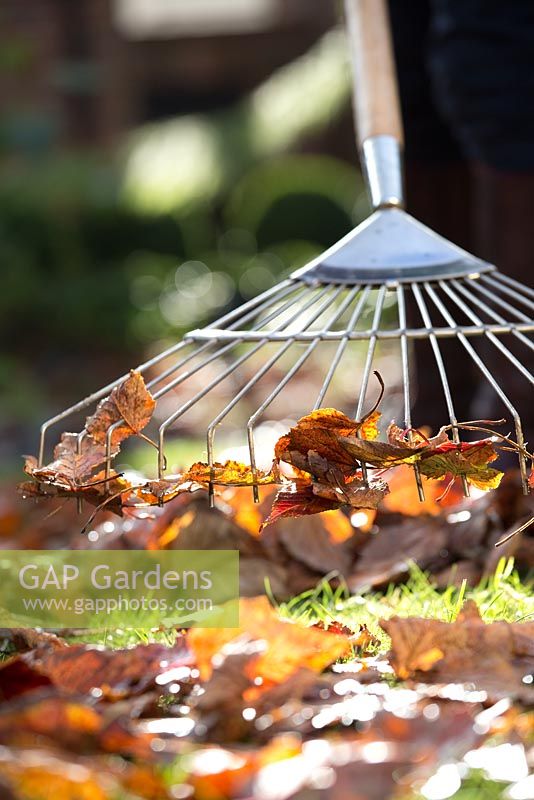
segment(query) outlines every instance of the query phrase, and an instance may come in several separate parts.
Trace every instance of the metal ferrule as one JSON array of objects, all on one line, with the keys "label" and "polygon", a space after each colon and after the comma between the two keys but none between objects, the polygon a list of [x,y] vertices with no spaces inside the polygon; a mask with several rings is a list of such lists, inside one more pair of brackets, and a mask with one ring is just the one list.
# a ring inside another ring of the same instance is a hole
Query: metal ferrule
[{"label": "metal ferrule", "polygon": [[361,151],[361,161],[371,203],[374,209],[390,207],[403,207],[404,201],[401,148],[399,143],[393,136],[385,135],[379,135],[366,139],[363,143]]}]

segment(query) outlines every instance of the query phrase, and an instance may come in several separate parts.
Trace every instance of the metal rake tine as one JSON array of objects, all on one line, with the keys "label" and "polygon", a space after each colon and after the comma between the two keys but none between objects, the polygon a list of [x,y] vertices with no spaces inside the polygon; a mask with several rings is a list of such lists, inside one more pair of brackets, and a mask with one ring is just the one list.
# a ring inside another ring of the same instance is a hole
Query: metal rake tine
[{"label": "metal rake tine", "polygon": [[[302,288],[297,282],[288,279],[241,306],[240,308],[230,312],[222,317],[213,324],[218,325],[225,325],[236,320],[241,322],[252,317],[264,307],[271,305],[270,299],[273,295],[284,296]],[[45,441],[46,433],[50,427],[64,419],[90,406],[107,395],[128,377],[128,372],[80,401],[47,420],[41,425],[38,455],[38,463],[41,467],[44,461]],[[182,341],[168,348],[156,356],[137,366],[135,370],[141,374],[193,343],[186,335]],[[178,369],[180,365],[172,367],[160,375],[149,384],[149,388]],[[245,316],[242,312],[249,312]]]},{"label": "metal rake tine", "polygon": [[[425,326],[428,332],[428,336],[433,352],[438,371],[442,385],[447,409],[451,426],[453,440],[456,444],[460,444],[460,438],[458,428],[458,422],[451,394],[447,373],[437,338],[434,332],[430,315],[422,293],[417,283],[412,283],[411,288]],[[462,476],[462,485],[465,497],[469,497],[469,489],[466,478]]]},{"label": "metal rake tine", "polygon": [[[473,347],[464,334],[458,332],[457,337],[473,361],[509,411],[514,421],[517,444],[524,449],[525,443],[520,416],[508,397],[496,381],[492,374]],[[424,283],[427,292],[440,312],[451,327],[455,324],[453,319],[448,310],[443,304],[433,288],[428,283]],[[524,454],[520,452],[519,457],[520,468],[523,490],[524,494],[528,494],[528,482],[526,462]]]},{"label": "metal rake tine", "polygon": [[514,317],[519,320],[526,323],[531,323],[532,319],[502,298],[497,295],[485,286],[481,285],[478,281],[473,281],[472,285],[475,290],[487,297],[502,308],[510,313]]},{"label": "metal rake tine", "polygon": [[[212,421],[208,426],[207,433],[207,442],[208,464],[213,467],[213,447],[214,435],[216,427],[227,415],[250,389],[257,383],[258,379],[264,375],[294,343],[294,340],[290,338],[270,360],[261,369],[238,393]],[[312,315],[306,322],[306,327],[312,324],[324,313],[328,307],[332,305],[343,291],[342,287],[338,287],[329,298],[316,309]],[[259,494],[257,484],[253,483],[253,489],[254,501],[259,502]],[[269,343],[269,339],[267,336],[259,345],[257,349]],[[210,483],[210,503],[213,503],[213,497],[212,486]],[[256,465],[251,462],[251,466],[253,474],[255,473]],[[332,288],[327,286],[322,294],[326,294]],[[302,311],[307,310],[304,306],[300,311],[296,318],[301,315]],[[309,302],[308,309],[314,303]]]},{"label": "metal rake tine", "polygon": [[[360,315],[371,287],[365,287],[353,311],[344,335],[339,344],[334,357],[314,405],[313,410],[319,409],[323,403],[326,393],[347,346],[350,339],[350,334],[353,330]],[[347,307],[349,307],[355,297],[359,294],[361,288],[358,284],[349,294]]]},{"label": "metal rake tine", "polygon": [[495,288],[503,294],[517,300],[530,309],[534,311],[534,302],[521,294],[518,290],[508,287],[490,276],[480,276],[483,282]]},{"label": "metal rake tine", "polygon": [[[490,332],[487,332],[483,335],[496,346],[503,354],[525,377],[529,381],[534,384],[534,376],[494,334]],[[440,281],[439,285],[442,289],[459,308],[476,324],[483,324],[481,319],[458,297],[446,282]]]},{"label": "metal rake tine", "polygon": [[[466,286],[464,286],[460,281],[452,280],[449,283],[460,293],[474,304],[479,309],[496,321],[502,324],[506,324],[506,320],[502,316],[492,309],[478,297],[469,292]],[[529,348],[534,350],[534,342],[528,339],[524,334],[517,330],[511,330],[511,334]]]},{"label": "metal rake tine", "polygon": [[[163,452],[165,435],[168,428],[180,417],[217,385],[248,359],[264,346],[265,338],[259,342],[249,351],[240,357],[221,373],[208,383],[208,385],[187,402],[180,407],[161,424],[159,430],[159,448],[158,471],[160,478],[163,476],[164,468],[164,459]],[[300,315],[330,291],[331,287],[327,285],[318,294],[314,294],[305,305],[299,308],[294,317],[296,317]],[[238,338],[225,347],[223,351],[233,348],[236,344],[242,343],[241,339]],[[285,319],[282,324],[288,324]]]},{"label": "metal rake tine", "polygon": [[[534,289],[524,284],[519,282],[512,278],[496,270],[493,274],[496,279],[503,283],[507,284],[518,292],[525,294],[534,299]],[[484,276],[480,276],[481,278]]]},{"label": "metal rake tine", "polygon": [[[377,333],[380,327],[381,317],[387,291],[387,286],[382,285],[378,291],[378,296],[374,311],[365,364],[362,376],[360,390],[357,407],[354,416],[355,420],[360,420],[362,413],[364,404],[375,351],[377,339]],[[363,480],[368,483],[368,476],[367,465],[362,462],[361,464]]]},{"label": "metal rake tine", "polygon": [[[412,428],[411,409],[410,383],[409,368],[408,342],[406,332],[407,324],[404,288],[402,285],[398,285],[396,290],[397,294],[398,318],[400,331],[401,360],[404,401],[404,416],[405,428],[409,430]],[[414,465],[414,471],[419,499],[422,502],[426,499],[419,466],[416,462]]]}]

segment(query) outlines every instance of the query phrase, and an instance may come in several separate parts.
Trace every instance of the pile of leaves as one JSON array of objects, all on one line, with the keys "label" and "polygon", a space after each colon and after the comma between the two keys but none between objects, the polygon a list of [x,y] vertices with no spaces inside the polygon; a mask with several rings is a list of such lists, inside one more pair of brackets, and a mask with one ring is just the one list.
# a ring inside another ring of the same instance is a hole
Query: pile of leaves
[{"label": "pile of leaves", "polygon": [[[6,632],[4,646],[20,650],[0,666],[0,786],[3,798],[41,800],[44,789],[58,800],[83,797],[110,800],[122,792],[128,797],[160,800],[185,796],[200,800],[250,797],[265,800],[272,796],[303,798],[311,791],[328,788],[334,793],[358,789],[362,800],[384,800],[394,791],[420,785],[444,763],[467,756],[493,736],[527,750],[533,735],[532,686],[527,682],[534,667],[533,623],[483,623],[471,602],[454,623],[417,618],[392,618],[381,623],[384,634],[373,635],[355,619],[348,628],[337,623],[307,627],[281,620],[264,597],[241,601],[239,629],[191,630],[168,645],[152,644],[117,650],[84,644],[72,636],[69,645],[59,637],[26,630]],[[492,748],[485,757],[491,764]]]},{"label": "pile of leaves", "polygon": [[[100,402],[94,414],[88,418],[81,434],[63,433],[54,451],[53,462],[41,466],[32,455],[26,459],[25,470],[32,480],[21,484],[21,492],[31,496],[73,496],[86,499],[100,510],[106,507],[120,513],[134,514],[137,509],[166,503],[183,493],[203,489],[210,485],[224,486],[246,486],[281,485],[263,526],[285,517],[297,517],[345,507],[352,509],[376,509],[390,490],[383,473],[407,464],[425,479],[448,480],[445,495],[457,478],[479,489],[488,490],[499,486],[503,473],[489,465],[497,459],[500,447],[522,449],[506,436],[492,434],[475,442],[453,442],[449,436],[450,425],[431,438],[417,429],[403,430],[392,422],[387,429],[385,442],[378,439],[379,405],[383,390],[375,407],[359,422],[334,409],[319,409],[304,417],[276,443],[272,468],[265,472],[234,461],[210,464],[198,462],[182,473],[158,480],[142,480],[134,485],[116,472],[102,468],[119,454],[121,442],[131,436],[138,436],[154,444],[143,432],[154,413],[155,403],[140,373],[132,371],[128,377]],[[487,430],[471,424],[469,430]]]},{"label": "pile of leaves", "polygon": [[[338,625],[308,627],[282,619],[264,596],[241,600],[239,628],[177,632],[173,644],[140,644],[129,649],[112,650],[37,632],[11,631],[8,638],[16,652],[0,665],[0,785],[3,799],[24,800],[39,798],[106,800],[117,795],[154,800],[188,797],[198,800],[249,798],[304,798],[319,791],[335,798],[347,794],[360,800],[384,800],[396,790],[422,785],[441,764],[461,759],[494,735],[527,747],[534,734],[533,717],[526,710],[532,703],[532,688],[526,679],[534,671],[534,623],[484,622],[471,600],[454,622],[394,617],[382,622],[381,642],[355,623],[354,630]],[[386,649],[387,634],[391,640],[390,654],[376,656],[377,648]]]}]

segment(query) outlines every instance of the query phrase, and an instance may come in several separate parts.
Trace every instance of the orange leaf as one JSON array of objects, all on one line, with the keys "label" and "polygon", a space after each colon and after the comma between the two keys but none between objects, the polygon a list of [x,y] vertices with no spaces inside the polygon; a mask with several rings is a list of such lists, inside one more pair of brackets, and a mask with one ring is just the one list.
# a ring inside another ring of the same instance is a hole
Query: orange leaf
[{"label": "orange leaf", "polygon": [[254,672],[249,675],[258,686],[267,683],[282,683],[303,666],[320,673],[333,662],[350,653],[350,644],[345,637],[281,620],[265,596],[253,598],[241,598],[239,606],[240,628],[213,629],[197,628],[190,630],[187,636],[188,643],[193,651],[203,680],[209,678],[213,669],[212,660],[226,644],[242,636],[265,642],[265,649],[246,667]]},{"label": "orange leaf", "polygon": [[272,484],[274,480],[272,473],[265,473],[259,470],[254,473],[251,467],[242,463],[231,460],[227,460],[224,464],[216,462],[211,466],[202,462],[197,462],[190,467],[182,477],[182,481],[193,481],[200,484],[211,483],[230,486],[250,486],[256,483],[262,485]]}]

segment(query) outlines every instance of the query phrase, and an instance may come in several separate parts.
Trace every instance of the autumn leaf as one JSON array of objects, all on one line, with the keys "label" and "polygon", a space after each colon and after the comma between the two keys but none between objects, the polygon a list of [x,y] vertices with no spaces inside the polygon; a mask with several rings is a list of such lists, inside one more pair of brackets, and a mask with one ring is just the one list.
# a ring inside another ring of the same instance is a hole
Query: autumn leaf
[{"label": "autumn leaf", "polygon": [[106,460],[105,448],[96,442],[92,436],[83,436],[79,444],[78,434],[72,433],[63,433],[60,441],[54,449],[54,460],[48,465],[39,467],[35,458],[32,456],[26,457],[25,472],[38,481],[48,482],[74,490],[87,481],[95,469],[101,466]]},{"label": "autumn leaf", "polygon": [[420,461],[421,451],[406,444],[402,445],[379,441],[369,441],[356,437],[339,436],[339,444],[352,458],[354,463],[355,461],[366,464],[379,469],[386,469],[403,464],[411,464]]},{"label": "autumn leaf", "polygon": [[303,666],[318,673],[340,658],[350,653],[350,644],[345,637],[281,620],[265,596],[251,598],[241,598],[239,605],[239,628],[222,628],[216,629],[194,628],[187,633],[187,641],[193,652],[203,680],[209,678],[213,670],[213,658],[227,644],[242,637],[264,642],[263,650],[253,661],[247,676],[252,678],[256,686],[267,688],[268,683],[282,683]]},{"label": "autumn leaf", "polygon": [[[8,800],[29,800],[33,798],[53,797],[59,800],[109,800],[108,785],[102,777],[101,767],[95,764],[92,769],[86,764],[75,765],[71,758],[66,757],[63,759],[56,754],[29,750],[10,750],[5,748],[0,760],[0,778],[5,786],[14,793],[5,795]],[[43,795],[43,787],[46,787],[47,795]],[[118,784],[115,788],[120,789]]]},{"label": "autumn leaf", "polygon": [[358,422],[331,408],[317,410],[299,420],[296,426],[278,440],[275,446],[275,457],[307,472],[313,473],[308,460],[308,455],[310,451],[325,459],[331,466],[336,467],[345,473],[355,472],[354,461],[339,443],[339,437],[361,435],[370,440],[378,436],[377,422],[380,417],[379,412],[375,411],[363,422]]},{"label": "autumn leaf", "polygon": [[412,428],[408,429],[402,429],[392,421],[388,427],[386,434],[388,443],[405,447],[412,449],[431,448],[437,447],[450,441],[445,429],[441,428],[435,436],[428,438],[422,430]]},{"label": "autumn leaf", "polygon": [[390,661],[398,677],[404,679],[411,677],[431,682],[468,682],[488,692],[494,697],[531,695],[532,689],[527,690],[523,681],[523,676],[534,669],[534,623],[510,623],[503,621],[484,623],[474,602],[470,600],[466,602],[461,613],[453,623],[432,619],[394,617],[380,622],[381,627],[391,637],[392,645]]},{"label": "autumn leaf", "polygon": [[439,480],[449,473],[454,477],[465,477],[469,483],[483,490],[496,489],[499,485],[504,474],[500,471],[487,466],[492,462],[498,457],[492,439],[487,439],[474,442],[464,442],[457,444],[449,441],[423,454],[419,466],[421,473],[427,477]]},{"label": "autumn leaf", "polygon": [[387,469],[405,464],[410,465],[418,464],[420,472],[426,477],[439,480],[448,475],[454,477],[465,477],[469,483],[484,490],[497,488],[502,478],[503,473],[487,466],[498,457],[492,439],[486,439],[475,442],[465,442],[457,443],[450,441],[445,432],[441,431],[437,436],[429,440],[416,432],[411,442],[398,426],[391,425],[388,431],[388,442],[367,441],[354,437],[339,437],[340,443],[353,458],[378,469]]},{"label": "autumn leaf", "polygon": [[311,484],[293,484],[293,488],[281,489],[275,497],[269,515],[262,524],[261,529],[283,518],[298,517],[315,514],[339,508],[343,503],[336,499],[326,499],[315,494]]},{"label": "autumn leaf", "polygon": [[86,420],[85,430],[92,435],[97,442],[105,444],[108,429],[117,422],[124,420],[112,434],[112,444],[116,445],[133,434],[139,435],[149,422],[152,416],[156,403],[150,392],[146,387],[143,377],[138,371],[131,370],[130,374],[122,383],[115,387],[109,396],[100,401],[94,414]]},{"label": "autumn leaf", "polygon": [[192,664],[192,657],[183,640],[179,639],[173,649],[156,644],[140,645],[136,648],[112,651],[81,644],[52,649],[47,646],[33,650],[10,659],[0,665],[0,697],[11,697],[31,690],[37,686],[53,685],[70,694],[89,692],[94,688],[101,688],[107,698],[116,699],[139,693],[152,685],[154,681],[169,669]]},{"label": "autumn leaf", "polygon": [[231,460],[222,463],[216,462],[211,466],[202,462],[195,462],[182,476],[182,481],[191,481],[200,484],[206,484],[210,482],[216,484],[230,486],[250,486],[254,484],[265,485],[274,483],[274,478],[272,474],[258,470],[254,472],[250,466]]},{"label": "autumn leaf", "polygon": [[[0,785],[2,800],[43,800],[50,798],[57,800],[107,800],[111,797],[127,796],[133,800],[166,800],[170,797],[162,780],[153,767],[147,765],[139,766],[128,762],[116,755],[114,759],[104,759],[98,753],[89,757],[86,753],[76,756],[55,746],[44,750],[39,737],[35,736],[30,747],[3,746],[0,758]],[[149,753],[150,737],[145,734],[147,756]]]}]

